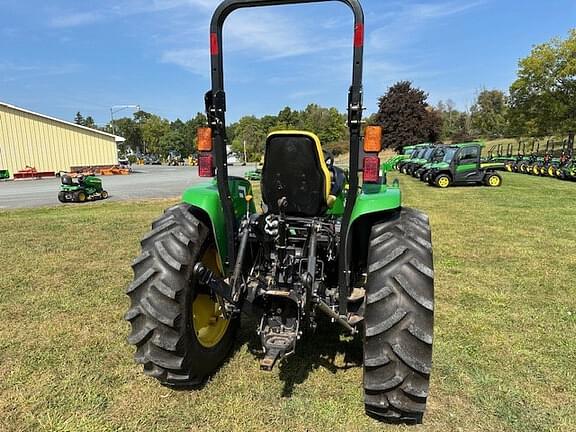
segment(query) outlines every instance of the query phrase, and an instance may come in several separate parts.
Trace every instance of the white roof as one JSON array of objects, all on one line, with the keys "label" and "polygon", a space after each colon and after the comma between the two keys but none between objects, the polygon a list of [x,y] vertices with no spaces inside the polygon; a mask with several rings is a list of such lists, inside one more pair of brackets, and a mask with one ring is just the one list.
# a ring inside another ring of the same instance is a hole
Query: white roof
[{"label": "white roof", "polygon": [[111,134],[95,129],[80,125],[60,119],[52,117],[32,111],[19,107],[0,101],[0,105],[15,110],[53,121],[71,126],[89,131],[95,133],[103,135],[114,138],[116,142],[124,142],[125,138],[115,135]]}]

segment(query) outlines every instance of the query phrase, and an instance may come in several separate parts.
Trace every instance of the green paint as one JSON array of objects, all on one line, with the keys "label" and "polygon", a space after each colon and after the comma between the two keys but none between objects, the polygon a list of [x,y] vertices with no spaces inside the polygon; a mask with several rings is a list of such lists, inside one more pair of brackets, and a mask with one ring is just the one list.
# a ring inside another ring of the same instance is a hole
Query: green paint
[{"label": "green paint", "polygon": [[355,221],[362,216],[375,213],[396,209],[401,206],[401,193],[399,187],[392,187],[385,184],[363,184],[361,193],[358,196],[351,217],[351,227]]},{"label": "green paint", "polygon": [[[214,236],[222,262],[227,254],[227,247],[224,216],[223,210],[218,191],[216,180],[192,186],[185,191],[182,196],[182,201],[204,212],[211,222]],[[250,182],[242,178],[231,177],[228,181],[237,223],[246,214],[247,206],[246,195],[252,195],[252,188]],[[256,213],[254,202],[252,199],[249,206],[249,214]]]}]

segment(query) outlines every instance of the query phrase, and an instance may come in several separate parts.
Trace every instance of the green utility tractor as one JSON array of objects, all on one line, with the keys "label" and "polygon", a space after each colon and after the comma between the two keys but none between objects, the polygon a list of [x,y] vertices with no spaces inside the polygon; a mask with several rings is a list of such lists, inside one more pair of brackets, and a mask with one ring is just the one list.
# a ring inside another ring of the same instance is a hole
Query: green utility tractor
[{"label": "green utility tractor", "polygon": [[410,157],[415,147],[413,146],[407,146],[402,149],[401,153],[394,156],[383,162],[381,167],[384,172],[390,172],[397,168],[398,163],[407,159]]},{"label": "green utility tractor", "polygon": [[63,203],[70,202],[84,202],[94,200],[107,199],[109,195],[107,191],[103,189],[101,179],[94,176],[79,176],[76,182],[70,175],[61,175],[61,189],[58,195],[58,200]]},{"label": "green utility tractor", "polygon": [[423,165],[430,162],[431,158],[434,153],[436,146],[435,144],[426,144],[425,146],[420,148],[417,154],[413,157],[412,157],[403,165],[402,172],[408,175],[414,175],[415,171]]},{"label": "green utility tractor", "polygon": [[441,188],[446,188],[452,185],[484,185],[492,187],[499,187],[502,183],[502,178],[496,171],[504,168],[504,164],[501,162],[482,161],[481,156],[482,144],[475,142],[471,142],[446,146],[444,156],[442,161],[432,165],[425,176],[422,180],[427,181],[430,185],[434,185]]},{"label": "green utility tractor", "polygon": [[418,158],[420,154],[424,152],[429,145],[430,144],[425,143],[423,144],[418,144],[412,147],[411,153],[407,157],[400,161],[396,165],[396,169],[403,174],[407,174],[406,168],[411,161]]},{"label": "green utility tractor", "polygon": [[249,320],[262,345],[260,368],[269,372],[279,361],[281,369],[298,348],[301,338],[314,338],[314,328],[333,322],[348,334],[362,337],[364,365],[363,384],[366,414],[384,422],[421,423],[426,406],[432,362],[434,282],[431,234],[427,215],[402,206],[399,187],[386,185],[380,173],[381,128],[362,126],[362,90],[364,18],[359,0],[343,0],[353,11],[355,21],[352,82],[348,98],[348,126],[350,133],[350,159],[348,175],[324,157],[319,138],[310,132],[292,130],[275,132],[267,136],[261,183],[262,199],[261,210],[257,212],[249,180],[229,176],[226,158],[226,101],[223,84],[222,29],[228,14],[245,7],[324,2],[329,0],[226,0],[217,7],[210,26],[212,89],[204,96],[209,127],[198,130],[199,176],[216,178],[207,183],[194,186],[184,192],[181,203],[166,210],[141,242],[142,253],[133,263],[134,279],[127,289],[131,304],[124,318],[132,324],[128,342],[135,346],[135,361],[143,365],[144,373],[173,388],[201,386],[224,362],[237,340],[237,330],[244,313],[257,318]]},{"label": "green utility tractor", "polygon": [[429,171],[436,163],[440,162],[444,159],[445,153],[445,145],[435,147],[433,151],[427,159],[427,162],[420,166],[414,171],[413,176],[423,181]]},{"label": "green utility tractor", "polygon": [[0,170],[0,180],[8,179],[10,178],[10,174],[8,170]]}]

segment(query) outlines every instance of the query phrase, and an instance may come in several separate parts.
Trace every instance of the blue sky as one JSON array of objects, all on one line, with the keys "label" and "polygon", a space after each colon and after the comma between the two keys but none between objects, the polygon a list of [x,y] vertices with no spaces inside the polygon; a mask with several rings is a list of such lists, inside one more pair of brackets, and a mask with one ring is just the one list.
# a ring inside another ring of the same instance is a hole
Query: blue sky
[{"label": "blue sky", "polygon": [[[0,100],[71,121],[77,111],[93,116],[99,125],[108,122],[111,105],[138,104],[144,109],[171,119],[186,119],[203,110],[203,94],[209,87],[208,22],[218,0],[50,0],[0,0]],[[395,81],[406,79],[430,93],[430,102],[452,99],[461,110],[470,105],[480,88],[507,89],[514,79],[518,59],[528,54],[532,46],[556,36],[565,37],[569,29],[576,25],[576,2],[572,0],[464,0],[406,1],[363,0],[366,18],[365,79],[365,104],[370,112],[375,111],[377,98]],[[344,110],[351,73],[352,16],[344,4],[337,2],[236,11],[226,23],[224,36],[225,64],[229,120],[236,120],[243,115],[275,114],[286,105],[301,109],[311,102]]]}]

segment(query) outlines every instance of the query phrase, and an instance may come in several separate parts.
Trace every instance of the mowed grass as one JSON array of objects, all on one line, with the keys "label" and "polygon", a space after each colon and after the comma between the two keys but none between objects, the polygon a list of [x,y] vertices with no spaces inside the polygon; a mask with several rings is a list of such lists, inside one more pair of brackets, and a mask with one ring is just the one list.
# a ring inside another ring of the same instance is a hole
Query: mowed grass
[{"label": "mowed grass", "polygon": [[401,175],[405,205],[425,210],[430,216],[433,230],[436,278],[436,320],[434,362],[429,408],[423,427],[384,426],[363,415],[362,391],[361,342],[342,336],[337,327],[322,328],[316,338],[302,342],[298,352],[271,373],[260,372],[258,360],[250,350],[256,340],[249,322],[244,326],[235,352],[228,362],[200,391],[172,391],[143,375],[132,359],[132,348],[125,342],[130,326],[121,319],[129,304],[124,290],[131,280],[130,261],[139,253],[139,239],[147,230],[152,220],[175,201],[160,200],[141,202],[74,205],[0,213],[0,431],[379,431],[407,430],[434,431],[576,431],[576,184],[512,174],[505,175],[503,188],[466,187],[438,190]]}]

